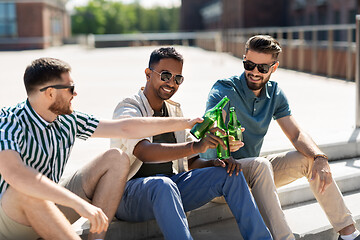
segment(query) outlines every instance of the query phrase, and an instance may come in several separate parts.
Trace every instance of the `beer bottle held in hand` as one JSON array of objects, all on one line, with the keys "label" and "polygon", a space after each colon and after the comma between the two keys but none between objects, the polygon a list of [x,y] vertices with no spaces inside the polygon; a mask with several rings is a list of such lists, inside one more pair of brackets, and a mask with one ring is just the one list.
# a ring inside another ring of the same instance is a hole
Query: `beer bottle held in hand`
[{"label": "beer bottle held in hand", "polygon": [[243,141],[243,135],[241,129],[241,125],[239,121],[237,120],[237,116],[234,107],[230,107],[230,112],[229,121],[227,126],[229,135],[233,136],[236,139],[234,140],[238,140]]},{"label": "beer bottle held in hand", "polygon": [[217,147],[217,157],[220,159],[226,159],[230,158],[229,137],[228,139],[227,130],[223,119],[222,110],[223,109],[216,109],[216,113],[217,117],[216,119],[217,125],[218,128],[222,129],[226,134],[225,135],[218,131],[214,134],[217,136],[221,138],[224,142],[227,147],[226,151],[220,144]]},{"label": "beer bottle held in hand", "polygon": [[205,133],[206,133],[216,120],[216,109],[218,109],[222,110],[227,103],[228,103],[229,99],[226,95],[217,105],[207,111],[206,112],[203,117],[204,121],[200,123],[195,124],[191,130],[190,133],[195,137],[198,139],[204,138],[203,137]]}]

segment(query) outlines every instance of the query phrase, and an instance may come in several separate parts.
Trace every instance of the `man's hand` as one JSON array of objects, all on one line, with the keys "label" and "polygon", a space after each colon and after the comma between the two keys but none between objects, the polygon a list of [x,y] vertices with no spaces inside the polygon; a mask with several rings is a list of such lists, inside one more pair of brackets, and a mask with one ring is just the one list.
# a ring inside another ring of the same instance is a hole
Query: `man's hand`
[{"label": "man's hand", "polygon": [[188,121],[188,125],[187,129],[191,129],[196,123],[200,123],[204,121],[204,119],[202,118],[196,118],[194,119],[189,119]]},{"label": "man's hand", "polygon": [[239,140],[235,140],[235,138],[233,136],[229,135],[229,142],[230,152],[235,152],[239,150],[240,148],[244,146],[244,143],[243,142]]},{"label": "man's hand", "polygon": [[232,175],[235,171],[236,176],[238,176],[240,171],[242,171],[241,166],[242,165],[238,162],[232,157],[228,158],[230,159],[222,159],[224,160],[218,159],[213,159],[213,165],[215,166],[226,167],[227,164],[227,173],[229,173],[229,176],[233,176]]},{"label": "man's hand", "polygon": [[324,193],[324,192],[327,188],[332,182],[332,176],[331,172],[330,167],[326,158],[319,157],[314,160],[314,164],[313,164],[311,181],[314,181],[317,176],[319,177],[319,185],[318,192],[322,194]]},{"label": "man's hand", "polygon": [[220,132],[224,135],[227,133],[223,131],[223,130],[217,127],[210,129],[209,132],[205,133],[204,137],[198,142],[194,142],[193,148],[194,146],[194,151],[198,153],[203,153],[207,151],[210,147],[212,149],[217,147],[219,143],[224,149],[228,149],[227,148],[223,140],[219,137],[215,135],[215,132],[219,131]]},{"label": "man's hand", "polygon": [[89,220],[91,225],[90,228],[90,232],[95,233],[100,233],[106,231],[108,227],[109,223],[108,217],[105,214],[101,209],[89,203],[84,200],[83,200],[79,203],[79,207],[74,208],[79,215]]},{"label": "man's hand", "polygon": [[[244,146],[244,143],[241,141],[237,140],[236,141],[234,137],[229,135],[229,142],[230,152],[235,152],[240,149],[240,148]],[[241,130],[243,133],[245,130],[245,128],[242,127]]]}]

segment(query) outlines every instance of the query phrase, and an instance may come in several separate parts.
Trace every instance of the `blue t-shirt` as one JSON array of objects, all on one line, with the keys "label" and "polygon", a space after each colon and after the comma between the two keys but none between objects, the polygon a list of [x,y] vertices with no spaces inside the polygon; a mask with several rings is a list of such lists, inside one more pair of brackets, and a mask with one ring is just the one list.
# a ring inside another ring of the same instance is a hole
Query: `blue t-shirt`
[{"label": "blue t-shirt", "polygon": [[[229,107],[235,107],[236,114],[239,121],[245,129],[243,136],[245,145],[237,151],[230,154],[236,159],[250,157],[255,157],[259,156],[263,142],[264,137],[268,130],[272,118],[275,120],[292,114],[287,99],[285,95],[276,82],[272,81],[268,81],[258,97],[248,88],[244,72],[241,76],[236,76],[226,79],[218,80],[213,86],[209,94],[206,106],[206,110],[210,109],[216,105],[224,96],[228,97],[230,101],[224,108],[227,114],[226,124],[228,123],[229,117]],[[216,158],[216,150],[212,149],[201,155],[203,158]]]}]

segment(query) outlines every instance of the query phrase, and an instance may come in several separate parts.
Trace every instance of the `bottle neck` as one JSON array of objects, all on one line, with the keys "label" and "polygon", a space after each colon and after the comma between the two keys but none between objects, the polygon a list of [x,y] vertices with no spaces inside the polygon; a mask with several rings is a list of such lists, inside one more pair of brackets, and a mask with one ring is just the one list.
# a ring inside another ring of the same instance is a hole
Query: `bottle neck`
[{"label": "bottle neck", "polygon": [[220,129],[225,129],[225,125],[222,114],[222,110],[217,109],[216,113],[217,117],[216,120],[217,118],[217,127],[222,128]]}]

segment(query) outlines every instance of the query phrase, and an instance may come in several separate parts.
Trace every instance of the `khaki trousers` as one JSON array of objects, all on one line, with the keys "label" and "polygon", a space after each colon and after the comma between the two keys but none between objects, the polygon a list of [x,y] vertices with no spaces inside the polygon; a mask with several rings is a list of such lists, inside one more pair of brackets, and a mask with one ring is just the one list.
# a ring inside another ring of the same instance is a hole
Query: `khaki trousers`
[{"label": "khaki trousers", "polygon": [[[264,220],[275,240],[295,239],[293,234],[286,221],[279,199],[276,188],[290,183],[304,176],[310,179],[313,160],[308,158],[296,151],[270,155],[262,157],[238,159],[242,166],[243,172]],[[342,195],[334,181],[327,189],[324,194],[318,194],[317,189],[319,182],[317,177],[316,180],[309,181],[310,187],[314,195],[326,214],[335,231],[338,231],[345,227],[354,223],[351,213],[345,205]]]}]

